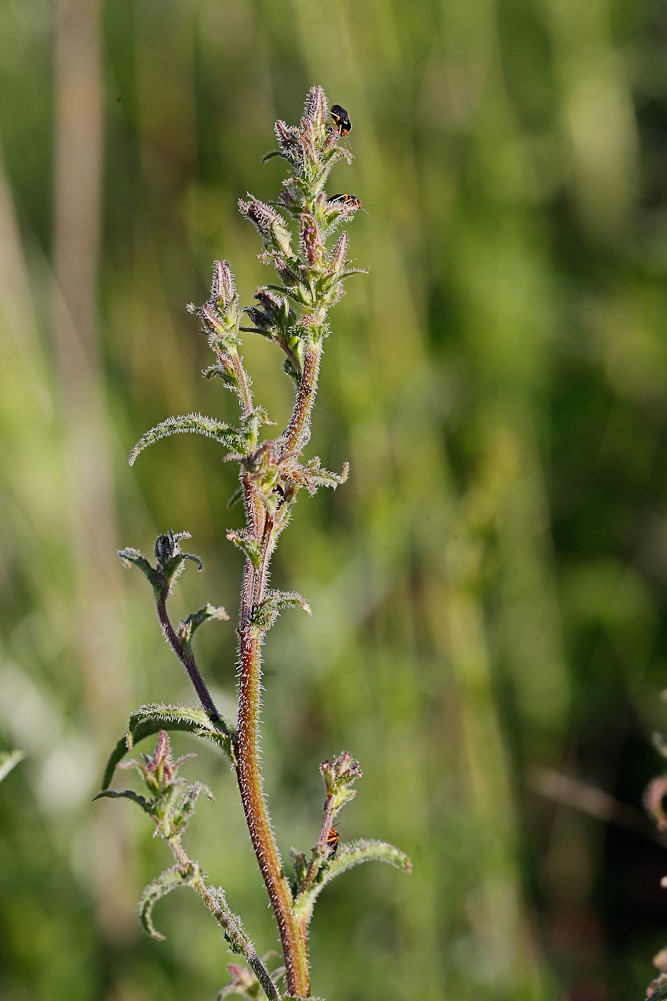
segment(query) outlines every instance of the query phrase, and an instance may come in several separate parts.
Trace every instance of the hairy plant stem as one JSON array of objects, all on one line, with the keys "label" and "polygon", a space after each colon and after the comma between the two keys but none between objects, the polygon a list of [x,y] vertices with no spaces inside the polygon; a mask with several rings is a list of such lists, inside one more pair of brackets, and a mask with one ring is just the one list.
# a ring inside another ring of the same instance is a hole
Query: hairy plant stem
[{"label": "hairy plant stem", "polygon": [[[247,526],[262,543],[260,563],[256,569],[248,558],[244,570],[239,636],[239,711],[236,750],[236,771],[249,833],[279,929],[285,964],[288,991],[295,997],[309,997],[310,985],[306,925],[295,920],[291,889],[284,874],[263,791],[259,754],[259,716],[261,692],[261,648],[264,631],[253,622],[252,612],[265,598],[269,567],[279,532],[271,516],[262,506],[250,476],[242,474]],[[303,370],[291,418],[280,440],[281,453],[299,452],[307,440],[310,418],[315,397],[321,352],[321,341],[307,345]]]},{"label": "hairy plant stem", "polygon": [[298,452],[302,449],[306,442],[309,434],[310,420],[315,399],[322,351],[322,343],[319,339],[307,345],[304,358],[303,368],[295,405],[289,422],[280,440],[281,453]]},{"label": "hairy plant stem", "polygon": [[168,586],[160,595],[157,601],[157,613],[164,635],[181,662],[185,667],[202,706],[213,723],[221,723],[222,719],[199,670],[193,653],[184,649],[182,643],[172,625],[166,607],[166,602],[168,591]]},{"label": "hairy plant stem", "polygon": [[[218,898],[209,890],[203,878],[199,876],[193,880],[191,885],[201,898],[210,912],[237,947],[241,948],[244,957],[255,974],[270,1001],[280,1001],[280,995],[265,965],[255,951],[250,941],[240,927],[237,919],[223,906]],[[183,848],[180,837],[176,836],[168,839],[168,845],[177,863],[185,869],[192,869],[194,865]]]}]

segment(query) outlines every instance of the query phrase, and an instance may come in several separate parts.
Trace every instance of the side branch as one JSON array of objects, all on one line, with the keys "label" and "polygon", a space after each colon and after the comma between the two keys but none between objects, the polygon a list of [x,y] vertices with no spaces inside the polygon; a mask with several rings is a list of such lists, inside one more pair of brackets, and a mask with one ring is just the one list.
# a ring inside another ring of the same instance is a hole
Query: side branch
[{"label": "side branch", "polygon": [[157,601],[157,610],[159,619],[164,635],[172,648],[186,669],[202,706],[213,723],[222,723],[223,721],[220,715],[198,667],[193,652],[185,650],[182,643],[172,625],[166,607],[166,595],[163,591]]}]

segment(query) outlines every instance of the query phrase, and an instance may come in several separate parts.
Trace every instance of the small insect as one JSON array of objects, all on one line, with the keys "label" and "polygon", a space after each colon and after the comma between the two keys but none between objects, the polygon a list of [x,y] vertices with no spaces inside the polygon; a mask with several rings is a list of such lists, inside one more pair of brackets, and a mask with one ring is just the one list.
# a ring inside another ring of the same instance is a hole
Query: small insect
[{"label": "small insect", "polygon": [[353,194],[341,193],[337,193],[327,199],[327,204],[335,204],[348,205],[357,209],[361,209],[362,205],[361,199],[357,196]]},{"label": "small insect", "polygon": [[339,845],[340,837],[335,827],[332,826],[329,831],[326,843],[329,850],[329,856],[333,857],[335,854]]},{"label": "small insect", "polygon": [[352,128],[352,125],[347,110],[335,103],[331,108],[331,114],[335,127],[339,130],[341,135],[344,136],[348,135]]}]

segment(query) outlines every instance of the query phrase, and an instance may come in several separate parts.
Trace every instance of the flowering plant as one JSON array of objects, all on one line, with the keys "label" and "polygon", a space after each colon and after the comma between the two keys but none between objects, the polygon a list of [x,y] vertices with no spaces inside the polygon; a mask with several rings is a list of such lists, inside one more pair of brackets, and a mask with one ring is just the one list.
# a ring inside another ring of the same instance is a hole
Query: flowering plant
[{"label": "flowering plant", "polygon": [[[160,939],[151,919],[154,903],[180,885],[194,889],[220,925],[229,948],[244,958],[248,966],[230,965],[231,983],[220,992],[254,998],[261,992],[272,1001],[311,997],[307,936],[314,906],[321,891],[335,876],[364,861],[379,860],[410,872],[411,861],[392,844],[366,839],[340,843],[334,823],[339,812],[356,794],[354,785],[362,773],[358,762],[346,751],[319,766],[325,788],[324,814],[316,844],[308,851],[293,851],[291,879],[286,873],[275,838],[264,791],[260,755],[260,701],[263,645],[267,634],[284,608],[297,607],[312,613],[302,594],[269,588],[269,568],[276,546],[302,490],[313,496],[321,487],[335,488],[348,478],[347,464],[338,474],[322,467],[319,457],[305,458],[324,342],[330,332],[328,313],[344,293],[345,279],[364,270],[349,265],[347,229],[362,204],[356,196],[326,195],[325,187],[333,166],[353,159],[342,139],[352,128],[347,112],[338,104],[329,109],[323,89],[317,86],[310,91],[299,126],[276,122],[277,148],[264,158],[282,157],[288,170],[276,202],[265,203],[250,195],[239,201],[239,211],[255,226],[264,246],[258,258],[274,269],[278,281],[257,288],[254,305],[242,309],[229,263],[215,262],[210,298],[195,312],[215,358],[203,376],[217,379],[237,397],[240,413],[235,425],[196,412],[169,418],[143,435],[131,452],[130,465],[147,446],[176,433],[197,433],[213,439],[239,467],[239,487],[234,499],[243,503],[245,526],[227,531],[227,538],[242,551],[244,562],[238,629],[237,721],[223,719],[209,691],[193,649],[194,634],[205,622],[229,618],[224,609],[208,604],[173,626],[167,602],[188,560],[202,570],[200,558],[180,548],[190,533],[169,531],[156,538],[153,564],[137,549],[127,547],[118,554],[125,565],[138,567],[150,582],[163,635],[188,673],[200,703],[198,707],[160,704],[145,705],[131,715],[128,730],[111,754],[99,796],[132,800],[153,819],[156,834],[167,843],[175,862],[145,889],[140,902],[140,916],[146,932]],[[201,794],[213,798],[212,791],[198,781],[188,785],[179,773],[185,758],[173,759],[167,731],[188,731],[206,739],[228,756],[235,773],[251,840],[278,927],[284,964],[271,972],[247,934],[240,918],[230,909],[223,889],[208,886],[202,867],[188,856],[182,838]],[[266,412],[255,404],[251,382],[240,353],[242,333],[256,333],[274,343],[284,355],[284,368],[294,385],[295,400],[288,423],[278,436],[261,440],[262,429],[271,425]],[[117,766],[137,768],[146,792],[109,788]],[[129,748],[158,733],[156,751],[127,763],[122,761]]]}]

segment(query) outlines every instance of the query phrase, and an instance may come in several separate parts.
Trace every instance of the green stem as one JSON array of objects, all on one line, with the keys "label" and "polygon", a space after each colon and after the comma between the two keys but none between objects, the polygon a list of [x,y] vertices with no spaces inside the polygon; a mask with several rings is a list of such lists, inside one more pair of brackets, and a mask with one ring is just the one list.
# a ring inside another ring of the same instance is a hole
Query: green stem
[{"label": "green stem", "polygon": [[311,887],[315,880],[320,869],[322,862],[328,858],[330,854],[328,847],[328,837],[333,825],[334,813],[334,798],[328,797],[326,802],[325,813],[318,841],[300,890],[300,894],[304,893]]},{"label": "green stem", "polygon": [[[220,900],[209,889],[200,876],[192,882],[192,886],[227,935],[241,951],[244,957],[255,974],[269,1001],[280,1001],[280,995],[267,969],[256,952],[251,942],[240,923],[240,919],[222,905]],[[175,860],[185,868],[193,865],[183,847],[179,837],[173,837],[167,840]]]}]

